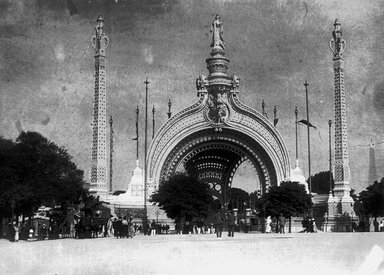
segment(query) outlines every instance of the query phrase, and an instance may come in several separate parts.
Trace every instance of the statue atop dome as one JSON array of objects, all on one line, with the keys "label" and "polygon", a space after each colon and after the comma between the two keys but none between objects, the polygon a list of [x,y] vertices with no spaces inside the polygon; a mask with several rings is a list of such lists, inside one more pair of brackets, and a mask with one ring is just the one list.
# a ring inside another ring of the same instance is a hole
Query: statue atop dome
[{"label": "statue atop dome", "polygon": [[223,27],[222,22],[219,15],[216,15],[214,20],[212,23],[211,30],[209,30],[213,33],[212,37],[212,41],[210,46],[214,48],[214,49],[218,49],[225,50],[225,43],[223,37]]}]

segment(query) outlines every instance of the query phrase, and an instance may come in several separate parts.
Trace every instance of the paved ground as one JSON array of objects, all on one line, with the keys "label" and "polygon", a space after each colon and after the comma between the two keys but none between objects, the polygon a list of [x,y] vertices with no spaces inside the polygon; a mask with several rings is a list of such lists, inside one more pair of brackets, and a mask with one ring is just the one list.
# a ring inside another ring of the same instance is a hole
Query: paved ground
[{"label": "paved ground", "polygon": [[107,238],[79,240],[75,239],[64,239],[58,240],[12,243],[5,240],[0,240],[0,274],[200,274],[208,274],[212,275],[221,274],[312,274],[359,274],[363,275],[374,274],[384,274],[384,233],[320,233],[314,234],[294,233],[285,235],[273,234],[237,234],[234,238],[230,238],[225,235],[220,239],[212,235],[175,235],[137,236],[132,239],[121,239]]}]

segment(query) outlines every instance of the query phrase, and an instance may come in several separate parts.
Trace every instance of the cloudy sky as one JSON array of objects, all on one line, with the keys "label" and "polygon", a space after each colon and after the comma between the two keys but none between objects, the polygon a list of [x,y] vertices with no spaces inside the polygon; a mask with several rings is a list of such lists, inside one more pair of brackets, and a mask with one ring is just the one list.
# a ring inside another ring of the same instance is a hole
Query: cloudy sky
[{"label": "cloudy sky", "polygon": [[[150,78],[149,102],[157,109],[156,128],[165,122],[168,98],[172,99],[172,109],[174,113],[196,101],[195,79],[202,72],[206,72],[205,59],[209,56],[211,35],[209,30],[215,14],[219,13],[223,21],[227,57],[231,60],[229,74],[235,72],[241,77],[240,100],[261,112],[261,101],[265,99],[268,116],[273,118],[273,106],[277,105],[279,121],[278,128],[285,140],[293,165],[295,156],[295,138],[294,109],[297,104],[300,119],[305,117],[305,93],[303,83],[309,81],[310,121],[319,129],[311,131],[313,173],[328,169],[328,121],[334,114],[332,54],[328,46],[335,18],[339,18],[347,45],[345,53],[345,80],[347,96],[350,162],[352,173],[351,187],[359,191],[367,187],[369,147],[358,146],[369,144],[371,136],[377,142],[384,141],[384,82],[383,78],[384,68],[384,1],[348,0],[341,1],[285,0],[265,1],[207,0],[196,1],[186,0],[0,0],[0,136],[15,139],[21,131],[38,131],[59,145],[66,147],[88,179],[91,156],[94,53],[90,43],[98,15],[103,15],[110,45],[107,51],[107,114],[113,116],[115,133],[114,180],[115,189],[125,189],[135,164],[135,143],[130,138],[135,135],[134,121],[136,104],[140,106],[140,125],[144,125],[144,111],[145,77]],[[306,141],[306,129],[302,127],[299,134],[301,167],[307,174]],[[378,178],[384,176],[384,144],[375,147]]]}]

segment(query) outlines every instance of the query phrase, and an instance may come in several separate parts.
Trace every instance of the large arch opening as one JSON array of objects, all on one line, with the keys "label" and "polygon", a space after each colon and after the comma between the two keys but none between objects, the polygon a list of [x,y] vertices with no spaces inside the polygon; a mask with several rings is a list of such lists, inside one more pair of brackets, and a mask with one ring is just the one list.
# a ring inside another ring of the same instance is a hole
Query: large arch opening
[{"label": "large arch opening", "polygon": [[210,129],[206,129],[197,132],[180,141],[169,153],[161,169],[160,180],[166,179],[174,173],[180,172],[196,176],[199,180],[209,184],[212,195],[219,200],[221,205],[226,207],[231,201],[231,193],[232,183],[237,170],[242,163],[248,163],[251,169],[250,174],[256,175],[251,184],[254,186],[259,186],[261,192],[265,192],[269,186],[274,186],[278,184],[276,171],[271,158],[263,147],[254,140],[245,134],[232,129],[227,129],[221,132],[215,132]]}]

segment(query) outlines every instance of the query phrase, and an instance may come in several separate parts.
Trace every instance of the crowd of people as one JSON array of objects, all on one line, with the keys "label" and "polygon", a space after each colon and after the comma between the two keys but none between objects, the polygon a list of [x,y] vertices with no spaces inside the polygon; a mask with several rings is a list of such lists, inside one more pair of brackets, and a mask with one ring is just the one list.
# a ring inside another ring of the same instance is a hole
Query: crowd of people
[{"label": "crowd of people", "polygon": [[117,238],[132,238],[135,236],[137,228],[134,227],[137,226],[133,224],[132,219],[132,218],[127,219],[124,215],[124,217],[114,218],[111,216],[107,224],[106,236],[110,237],[113,236]]},{"label": "crowd of people", "polygon": [[302,225],[304,229],[303,229],[302,233],[317,233],[317,229],[316,225],[315,220],[313,217],[304,217],[302,221]]},{"label": "crowd of people", "polygon": [[[141,223],[134,223],[132,218],[111,216],[106,224],[100,225],[94,230],[89,230],[89,232],[96,232],[87,237],[99,237],[132,238],[139,233],[150,236],[154,236],[160,234],[215,234],[218,238],[222,237],[222,233],[224,228],[228,229],[228,237],[234,237],[235,229],[241,229],[240,223],[236,223],[236,217],[232,210],[225,213],[218,211],[209,221],[205,221],[203,218],[191,220],[177,221],[175,224],[174,230],[170,230],[169,224],[163,224],[159,223],[154,220],[148,221],[146,227],[143,227]],[[86,237],[81,227],[88,228],[83,222],[87,220],[79,220],[74,227],[69,227],[68,233],[64,236],[63,224],[59,224],[54,218],[47,222],[41,221],[37,222],[29,221],[24,221],[18,224],[15,222],[9,224],[7,229],[6,236],[10,241],[15,242],[22,240],[37,239],[35,240],[55,239],[65,237],[79,238]],[[278,217],[273,219],[269,215],[264,221],[264,233],[278,233],[285,234],[286,219],[281,213]],[[314,217],[304,217],[302,221],[303,230],[300,233],[316,233],[317,229]],[[375,231],[379,231],[384,232],[384,223],[381,221],[375,224]]]},{"label": "crowd of people", "polygon": [[51,221],[51,223],[45,222],[38,222],[34,223],[30,221],[24,221],[19,224],[15,222],[9,223],[6,233],[6,237],[9,241],[13,242],[17,242],[20,240],[36,239],[39,240],[51,239],[55,239],[59,238],[59,224],[55,221]]}]

